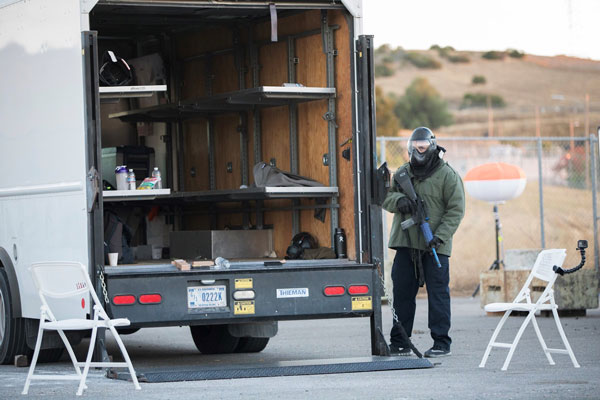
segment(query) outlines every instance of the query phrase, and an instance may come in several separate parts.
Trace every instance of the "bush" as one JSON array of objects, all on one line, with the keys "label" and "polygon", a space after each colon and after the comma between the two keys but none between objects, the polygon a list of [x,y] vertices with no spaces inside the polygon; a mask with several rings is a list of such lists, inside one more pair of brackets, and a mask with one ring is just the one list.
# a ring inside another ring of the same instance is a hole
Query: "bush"
[{"label": "bush", "polygon": [[415,52],[406,52],[406,59],[418,68],[423,69],[440,69],[442,64],[428,55]]},{"label": "bush", "polygon": [[391,50],[391,49],[389,44],[383,44],[375,49],[374,52],[375,55],[380,55],[389,54]]},{"label": "bush", "polygon": [[380,87],[376,85],[376,122],[377,134],[383,136],[395,136],[400,128],[400,122],[394,111],[394,109],[397,99],[393,96],[385,95]]},{"label": "bush", "polygon": [[474,75],[472,78],[472,84],[485,84],[486,82],[486,78],[482,75]]},{"label": "bush", "polygon": [[[442,58],[447,58],[451,56],[450,53],[455,51],[455,49],[451,46],[440,47],[439,45],[435,44],[430,47],[430,50],[434,50],[438,52],[438,55]],[[462,61],[457,61],[460,62]]]},{"label": "bush", "polygon": [[453,124],[452,116],[447,110],[447,104],[429,82],[425,78],[417,77],[406,90],[404,95],[397,103],[394,111],[402,126],[411,129],[421,126],[427,126],[432,129],[436,129],[441,126]]},{"label": "bush", "polygon": [[460,106],[461,109],[467,108],[486,107],[488,106],[488,97],[492,108],[502,108],[506,106],[506,103],[502,97],[498,95],[489,94],[481,93],[467,93],[463,96],[463,100]]},{"label": "bush", "polygon": [[402,47],[398,46],[397,48],[393,49],[388,44],[384,44],[375,49],[374,53],[376,62],[382,61],[386,63],[391,63],[395,62],[400,61],[404,58],[405,53]]},{"label": "bush", "polygon": [[375,65],[375,77],[385,77],[394,75],[394,71],[391,67],[389,63],[382,63],[384,64],[379,64]]},{"label": "bush", "polygon": [[505,55],[506,55],[505,52],[495,51],[488,51],[482,54],[482,58],[490,60],[500,60],[504,59]]},{"label": "bush", "polygon": [[449,61],[453,63],[468,63],[470,62],[470,58],[468,56],[464,55],[450,55],[447,57],[448,61]]},{"label": "bush", "polygon": [[514,49],[508,49],[507,52],[509,57],[516,58],[518,58],[519,59],[524,57],[525,53]]}]

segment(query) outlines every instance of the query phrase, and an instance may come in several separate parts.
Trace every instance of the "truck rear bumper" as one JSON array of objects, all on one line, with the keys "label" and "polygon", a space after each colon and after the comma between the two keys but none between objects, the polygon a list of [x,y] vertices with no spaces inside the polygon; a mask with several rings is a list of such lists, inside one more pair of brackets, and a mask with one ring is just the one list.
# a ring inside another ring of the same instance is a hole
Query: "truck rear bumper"
[{"label": "truck rear bumper", "polygon": [[251,321],[303,319],[368,316],[372,315],[376,274],[372,265],[345,260],[295,260],[276,265],[267,265],[263,262],[232,262],[229,269],[194,268],[189,271],[180,271],[170,264],[106,267],[105,275],[112,316],[129,318],[133,327],[154,326],[242,323]]}]

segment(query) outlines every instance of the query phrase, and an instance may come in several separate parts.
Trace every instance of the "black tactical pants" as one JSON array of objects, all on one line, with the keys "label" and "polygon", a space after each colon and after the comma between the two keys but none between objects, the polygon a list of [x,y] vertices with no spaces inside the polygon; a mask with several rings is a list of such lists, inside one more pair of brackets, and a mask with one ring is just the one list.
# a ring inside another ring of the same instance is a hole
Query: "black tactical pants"
[{"label": "black tactical pants", "polygon": [[[428,252],[422,252],[422,259],[423,269],[428,298],[428,324],[435,347],[450,350],[451,340],[448,334],[450,327],[451,314],[450,305],[449,278],[449,256],[438,255],[442,267],[438,268],[432,255]],[[399,320],[410,338],[412,332],[416,306],[416,296],[419,288],[415,273],[415,267],[411,257],[412,250],[407,248],[398,248],[396,253],[392,269],[394,308]],[[408,347],[399,332],[398,327],[394,325],[391,331],[391,344],[400,347]]]}]

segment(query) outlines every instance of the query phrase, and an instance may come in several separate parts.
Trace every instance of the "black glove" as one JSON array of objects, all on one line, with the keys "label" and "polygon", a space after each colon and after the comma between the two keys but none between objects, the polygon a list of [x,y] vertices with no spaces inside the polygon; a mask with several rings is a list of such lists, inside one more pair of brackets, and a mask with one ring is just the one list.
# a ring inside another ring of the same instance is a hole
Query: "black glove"
[{"label": "black glove", "polygon": [[437,250],[439,246],[440,246],[444,243],[439,237],[435,236],[434,235],[432,239],[428,244],[429,247]]},{"label": "black glove", "polygon": [[413,212],[414,208],[414,204],[412,200],[405,196],[400,198],[399,198],[396,204],[397,210],[401,213],[406,214],[410,214]]}]

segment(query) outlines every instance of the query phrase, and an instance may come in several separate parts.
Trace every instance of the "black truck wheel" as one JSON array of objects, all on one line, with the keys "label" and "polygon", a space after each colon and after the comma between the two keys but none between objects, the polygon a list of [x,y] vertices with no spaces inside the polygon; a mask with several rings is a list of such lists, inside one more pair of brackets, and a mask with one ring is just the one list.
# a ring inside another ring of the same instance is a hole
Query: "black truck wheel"
[{"label": "black truck wheel", "polygon": [[203,326],[190,326],[190,330],[195,344],[199,351],[204,354],[222,354],[233,353],[237,347],[240,339],[231,335],[228,330],[227,325],[205,325]]},{"label": "black truck wheel", "polygon": [[27,354],[29,350],[26,345],[25,334],[25,321],[21,318],[14,318],[12,311],[12,303],[10,290],[7,276],[3,268],[0,268],[0,364],[10,364],[14,362],[14,356],[21,354]]},{"label": "black truck wheel", "polygon": [[244,337],[239,339],[238,345],[235,350],[236,353],[255,353],[260,352],[265,349],[268,343],[270,338],[266,337],[267,338],[257,337]]}]

